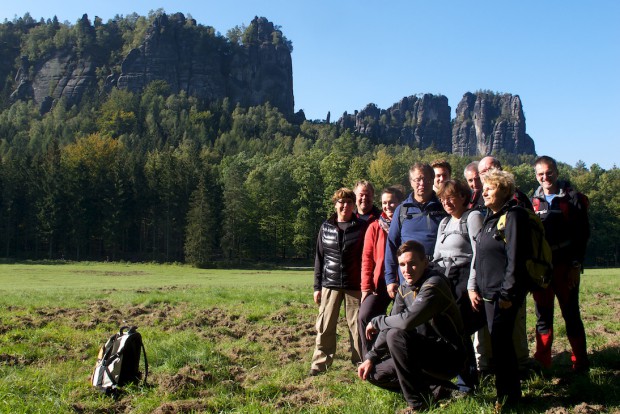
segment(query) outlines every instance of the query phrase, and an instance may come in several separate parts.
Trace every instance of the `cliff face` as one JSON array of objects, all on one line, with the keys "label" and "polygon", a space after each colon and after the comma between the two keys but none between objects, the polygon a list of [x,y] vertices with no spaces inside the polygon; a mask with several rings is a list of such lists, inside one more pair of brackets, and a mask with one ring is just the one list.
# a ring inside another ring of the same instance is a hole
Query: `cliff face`
[{"label": "cliff face", "polygon": [[41,112],[47,112],[51,107],[52,101],[64,97],[69,104],[77,104],[88,90],[96,86],[96,66],[93,59],[89,56],[78,58],[76,54],[70,50],[60,50],[55,52],[47,59],[34,64],[33,75],[29,75],[31,65],[27,58],[22,58],[21,66],[17,72],[15,79],[17,86],[11,95],[12,100],[32,99],[40,105]]},{"label": "cliff face", "polygon": [[505,94],[499,95],[481,92],[476,94],[466,93],[457,107],[452,133],[452,152],[461,155],[487,155],[502,150],[509,153],[535,154],[535,148],[534,143],[530,136],[526,134],[526,124],[521,101],[518,95]]},{"label": "cliff face", "polygon": [[341,127],[369,136],[375,143],[392,144],[407,144],[422,149],[432,147],[443,152],[474,156],[483,156],[502,151],[515,154],[535,154],[534,142],[526,133],[525,119],[521,101],[518,95],[485,93],[466,93],[457,107],[455,120],[450,121],[450,108],[446,96],[426,94],[421,97],[409,96],[385,110],[371,103],[362,110],[351,115],[345,113],[338,123]]},{"label": "cliff face", "polygon": [[285,44],[274,44],[272,40],[273,24],[263,18],[255,18],[249,26],[257,32],[249,44],[233,47],[229,50],[223,49],[221,43],[214,38],[199,37],[186,28],[185,17],[181,14],[176,14],[169,17],[163,16],[156,20],[141,46],[131,51],[122,63],[122,70],[115,85],[134,91],[139,91],[150,82],[156,80],[165,80],[173,93],[184,91],[191,95],[210,101],[230,98],[232,102],[247,106],[260,105],[268,101],[286,116],[292,116],[294,108],[291,52]]},{"label": "cliff face", "polygon": [[338,122],[340,126],[368,136],[376,143],[393,144],[403,144],[423,148],[433,147],[440,151],[451,152],[450,109],[447,98],[442,95],[437,96],[430,94],[426,94],[421,97],[413,96],[406,97],[386,110],[380,109],[373,104],[369,105],[361,111],[357,111],[352,115],[344,114]]},{"label": "cliff face", "polygon": [[[132,49],[122,61],[120,73],[109,75],[105,82],[107,88],[116,87],[138,92],[152,81],[161,80],[167,82],[172,93],[183,92],[207,101],[221,100],[227,97],[233,102],[246,106],[260,105],[269,102],[289,118],[293,115],[294,107],[291,52],[288,42],[278,40],[282,34],[266,18],[256,18],[251,22],[242,44],[234,44],[204,27],[197,28],[194,21],[187,21],[183,14],[179,13],[170,16],[163,14],[156,18],[139,47]],[[85,51],[78,55],[73,47],[68,47],[52,53],[36,62],[23,61],[16,78],[12,99],[33,99],[40,105],[43,112],[50,107],[51,101],[64,97],[71,103],[78,103],[90,88],[97,87],[97,68],[102,70],[106,63]]]}]

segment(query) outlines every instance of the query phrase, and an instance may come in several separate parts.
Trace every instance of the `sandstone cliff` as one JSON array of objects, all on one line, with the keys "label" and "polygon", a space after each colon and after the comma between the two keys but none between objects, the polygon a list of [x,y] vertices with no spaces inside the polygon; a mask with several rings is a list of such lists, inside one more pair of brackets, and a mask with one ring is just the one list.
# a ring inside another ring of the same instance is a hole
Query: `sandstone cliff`
[{"label": "sandstone cliff", "polygon": [[535,154],[535,147],[532,138],[526,134],[526,124],[521,101],[518,95],[481,92],[474,94],[467,92],[457,107],[456,118],[451,121],[450,107],[446,96],[426,94],[422,96],[409,96],[387,109],[381,109],[372,103],[351,115],[345,113],[337,123],[342,127],[367,136],[376,144],[404,144],[423,149],[432,147],[439,151],[461,155],[482,156],[502,151],[514,154]]},{"label": "sandstone cliff", "polygon": [[[182,13],[172,15],[160,14],[155,18],[142,43],[127,54],[120,65],[120,73],[110,74],[103,83],[108,88],[114,87],[123,88],[136,92],[140,91],[149,83],[156,80],[166,81],[172,93],[184,92],[209,102],[229,98],[231,102],[247,106],[259,105],[269,102],[290,119],[294,111],[291,48],[279,30],[265,18],[254,18],[248,27],[242,43],[233,43],[204,26],[197,26],[195,21],[188,21]],[[43,112],[49,109],[51,102],[64,96],[70,104],[78,103],[85,95],[101,92],[92,89],[98,87],[97,73],[104,73],[107,67],[115,66],[114,62],[106,62],[96,50],[81,50],[70,44],[63,48],[55,49],[33,63],[23,58],[15,80],[12,99],[32,99],[41,106]],[[94,29],[90,26],[83,30],[90,39],[94,43]],[[79,24],[90,25],[85,15]]]},{"label": "sandstone cliff", "polygon": [[526,124],[521,101],[518,95],[504,94],[499,95],[485,92],[479,92],[474,94],[467,92],[457,107],[452,133],[452,152],[461,155],[488,155],[502,150],[509,153],[535,154],[535,147],[532,138],[526,134]]},{"label": "sandstone cliff", "polygon": [[450,152],[452,147],[450,130],[451,126],[450,119],[450,109],[447,98],[442,95],[437,96],[430,94],[426,94],[420,97],[416,96],[406,97],[386,110],[380,109],[374,104],[370,104],[360,111],[356,111],[353,115],[344,114],[338,122],[340,126],[368,136],[376,143],[409,145],[421,148],[427,148],[432,146],[439,151]]}]

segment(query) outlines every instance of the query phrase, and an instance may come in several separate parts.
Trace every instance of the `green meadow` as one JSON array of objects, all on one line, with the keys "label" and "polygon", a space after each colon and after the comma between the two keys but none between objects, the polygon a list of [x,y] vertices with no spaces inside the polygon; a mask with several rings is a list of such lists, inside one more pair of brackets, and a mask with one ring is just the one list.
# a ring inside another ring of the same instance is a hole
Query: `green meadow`
[{"label": "green meadow", "polygon": [[[231,270],[199,269],[182,265],[104,263],[32,263],[0,264],[0,413],[391,413],[406,407],[401,395],[381,390],[357,379],[355,370],[348,360],[348,340],[344,320],[339,327],[340,340],[335,363],[327,374],[308,378],[309,363],[314,344],[314,325],[317,309],[312,300],[312,272],[308,270]],[[533,374],[523,382],[524,403],[513,412],[561,414],[568,413],[620,412],[620,269],[586,270],[582,280],[581,295],[583,317],[588,335],[588,346],[593,367],[588,375],[576,376],[570,374],[569,348],[562,319],[557,309],[554,366],[550,371]],[[148,385],[130,385],[115,399],[102,395],[90,386],[89,380],[99,348],[110,335],[126,324],[136,325],[143,336],[149,362]],[[433,406],[430,412],[453,413],[494,413],[493,379],[485,379],[477,395],[453,401],[444,406]],[[528,336],[534,345],[534,316],[531,299],[528,304]]]}]

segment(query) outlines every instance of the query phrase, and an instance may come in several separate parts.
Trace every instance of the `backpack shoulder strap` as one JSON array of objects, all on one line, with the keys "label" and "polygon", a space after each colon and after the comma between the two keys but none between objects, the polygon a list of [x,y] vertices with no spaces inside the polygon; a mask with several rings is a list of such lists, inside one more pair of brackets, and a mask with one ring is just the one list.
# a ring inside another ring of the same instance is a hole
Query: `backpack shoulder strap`
[{"label": "backpack shoulder strap", "polygon": [[407,217],[408,206],[404,203],[400,205],[399,220],[399,222],[402,229],[402,227],[403,223]]},{"label": "backpack shoulder strap", "polygon": [[449,216],[445,217],[444,217],[440,223],[439,227],[438,234],[443,234],[450,218]]},{"label": "backpack shoulder strap", "polygon": [[148,363],[147,356],[144,345],[143,341],[141,339],[141,347],[143,355],[145,367],[145,373],[143,383],[145,385],[147,385],[148,369]]},{"label": "backpack shoulder strap", "polygon": [[468,240],[469,235],[469,231],[468,227],[467,222],[469,215],[472,211],[471,209],[467,209],[462,215],[460,220],[461,234]]}]

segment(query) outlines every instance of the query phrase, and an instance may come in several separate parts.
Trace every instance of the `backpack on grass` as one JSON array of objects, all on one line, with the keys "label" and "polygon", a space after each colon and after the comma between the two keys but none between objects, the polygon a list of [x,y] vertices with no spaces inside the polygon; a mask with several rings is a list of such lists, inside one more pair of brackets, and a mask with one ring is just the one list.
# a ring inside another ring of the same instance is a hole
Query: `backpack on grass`
[{"label": "backpack on grass", "polygon": [[132,383],[138,383],[143,376],[139,369],[141,351],[144,357],[144,366],[145,370],[143,383],[146,384],[148,373],[148,364],[145,350],[141,335],[137,331],[137,326],[128,327],[124,326],[120,328],[119,332],[111,336],[101,348],[98,355],[98,359],[91,379],[92,385],[102,392],[109,394],[114,393],[117,388]]},{"label": "backpack on grass", "polygon": [[[531,249],[529,253],[526,257],[525,263],[530,282],[529,285],[530,290],[541,290],[547,288],[551,280],[553,271],[552,260],[552,251],[545,237],[545,232],[543,224],[538,215],[529,209],[516,206],[512,209],[520,208],[528,213],[531,241]],[[507,212],[501,215],[497,223],[497,229],[504,242],[506,241],[505,231],[506,225]]]}]

